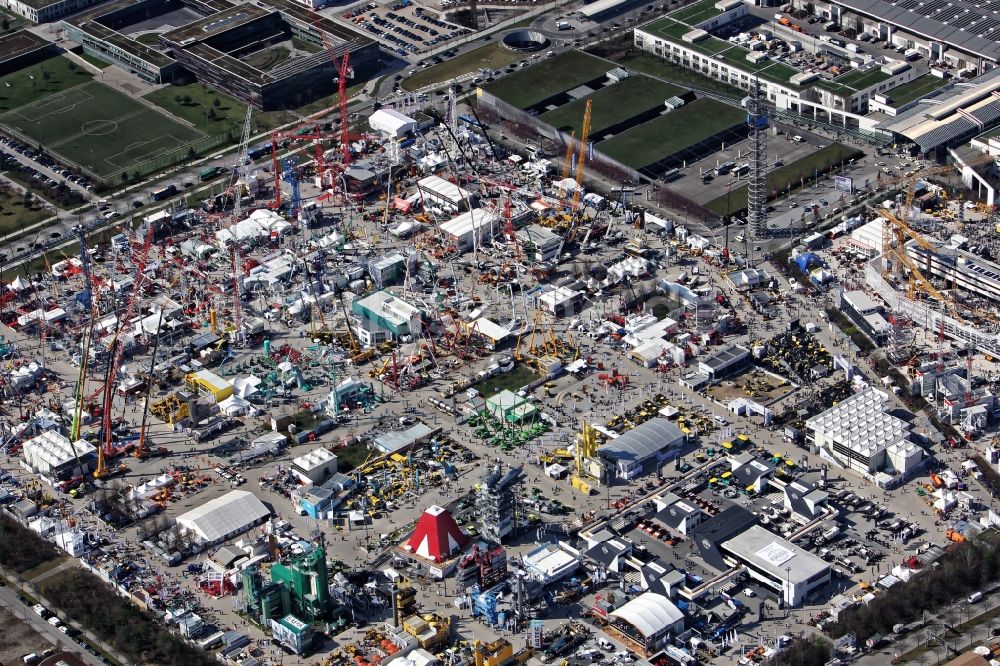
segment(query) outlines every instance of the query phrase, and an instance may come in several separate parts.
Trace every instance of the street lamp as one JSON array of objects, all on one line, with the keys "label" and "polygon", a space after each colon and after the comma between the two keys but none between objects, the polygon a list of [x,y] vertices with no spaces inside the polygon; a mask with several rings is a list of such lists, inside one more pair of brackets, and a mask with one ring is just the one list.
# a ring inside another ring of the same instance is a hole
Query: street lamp
[{"label": "street lamp", "polygon": [[791,605],[792,601],[791,589],[790,580],[790,566],[785,566],[786,576],[786,618],[788,614],[788,609]]}]

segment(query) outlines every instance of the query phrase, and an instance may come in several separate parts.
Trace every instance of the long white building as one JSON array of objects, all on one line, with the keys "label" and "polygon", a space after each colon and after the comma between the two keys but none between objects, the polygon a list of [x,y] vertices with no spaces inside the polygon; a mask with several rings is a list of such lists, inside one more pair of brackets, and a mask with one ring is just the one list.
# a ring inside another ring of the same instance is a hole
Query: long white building
[{"label": "long white building", "polygon": [[[732,2],[702,0],[635,29],[633,42],[637,48],[683,67],[744,90],[750,90],[755,79],[760,81],[764,94],[777,108],[789,110],[851,129],[874,129],[879,120],[866,117],[870,101],[892,89],[917,78],[921,72],[904,62],[857,62],[858,67],[834,77],[825,71],[800,69],[789,64],[773,39],[727,40],[714,36],[711,31],[741,20],[745,15],[745,6],[735,7]],[[758,31],[761,38],[770,31],[776,35],[783,27],[773,26]],[[818,49],[837,49],[824,41]]]}]

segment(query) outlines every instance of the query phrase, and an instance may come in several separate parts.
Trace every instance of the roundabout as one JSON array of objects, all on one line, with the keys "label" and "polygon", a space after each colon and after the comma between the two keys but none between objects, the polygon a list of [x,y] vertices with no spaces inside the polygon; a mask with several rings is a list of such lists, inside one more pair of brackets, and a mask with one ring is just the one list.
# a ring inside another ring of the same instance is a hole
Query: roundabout
[{"label": "roundabout", "polygon": [[550,42],[549,38],[539,31],[526,29],[520,29],[511,32],[503,36],[501,42],[504,47],[510,50],[520,52],[532,52],[541,50],[549,46]]}]

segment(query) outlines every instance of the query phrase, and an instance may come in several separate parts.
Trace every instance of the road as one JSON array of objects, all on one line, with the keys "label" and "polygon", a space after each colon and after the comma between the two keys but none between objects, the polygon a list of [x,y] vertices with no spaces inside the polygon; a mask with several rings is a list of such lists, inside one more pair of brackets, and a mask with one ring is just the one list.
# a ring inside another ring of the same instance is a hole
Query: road
[{"label": "road", "polygon": [[976,619],[980,616],[1000,607],[1000,595],[990,594],[977,604],[968,604],[964,598],[934,613],[925,612],[926,627],[900,639],[887,648],[877,650],[857,660],[858,666],[881,666],[894,656],[901,655],[929,641],[931,646],[928,651],[938,662],[945,661],[970,648],[972,643],[977,641],[984,642],[990,637],[991,630],[998,625],[998,620],[994,619],[972,627],[970,631],[958,637],[951,637],[946,640],[947,649],[934,638],[943,632],[940,625],[956,626]]},{"label": "road", "polygon": [[98,658],[80,649],[64,634],[34,613],[32,609],[18,600],[15,588],[6,585],[0,589],[0,604],[10,609],[14,615],[20,618],[30,627],[57,647],[63,647],[77,655],[86,663],[91,666],[102,666],[103,662]]}]

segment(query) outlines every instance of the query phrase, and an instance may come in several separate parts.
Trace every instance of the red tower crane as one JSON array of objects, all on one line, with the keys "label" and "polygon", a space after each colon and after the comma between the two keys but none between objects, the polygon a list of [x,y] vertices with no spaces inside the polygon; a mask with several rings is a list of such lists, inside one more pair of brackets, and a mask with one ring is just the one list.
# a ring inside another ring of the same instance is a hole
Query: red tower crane
[{"label": "red tower crane", "polygon": [[345,166],[351,162],[349,131],[349,118],[347,110],[347,104],[348,100],[346,92],[346,84],[348,79],[353,77],[349,65],[349,51],[345,51],[338,73],[338,100],[340,119],[340,135],[342,159],[342,164]]},{"label": "red tower crane", "polygon": [[315,28],[320,35],[325,49],[329,54],[334,70],[337,74],[336,79],[338,95],[340,145],[343,166],[351,163],[349,128],[349,116],[347,112],[347,106],[348,98],[346,93],[347,81],[354,77],[349,65],[349,51],[345,51],[342,57],[338,62],[334,47],[329,38],[328,32],[321,27],[318,15],[312,10],[312,18]]},{"label": "red tower crane", "polygon": [[149,229],[136,259],[136,274],[123,319],[119,321],[115,335],[112,341],[111,358],[111,364],[108,369],[107,377],[104,387],[102,414],[103,434],[103,450],[105,456],[115,455],[116,452],[112,441],[111,414],[113,403],[114,387],[124,351],[124,344],[120,338],[126,326],[130,324],[139,295],[142,291],[148,254],[152,243],[155,225],[150,224]]}]

